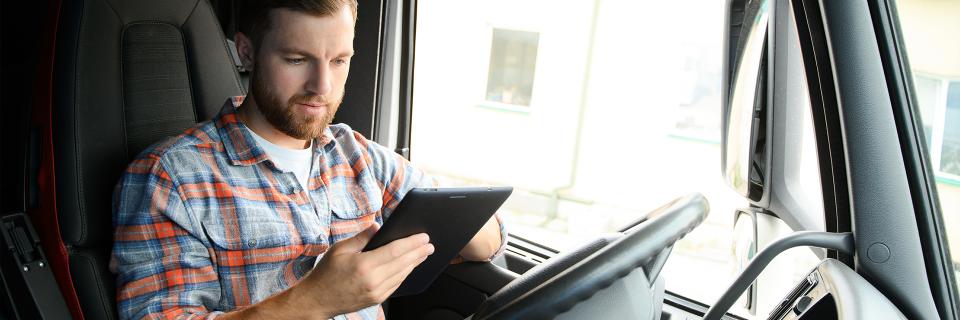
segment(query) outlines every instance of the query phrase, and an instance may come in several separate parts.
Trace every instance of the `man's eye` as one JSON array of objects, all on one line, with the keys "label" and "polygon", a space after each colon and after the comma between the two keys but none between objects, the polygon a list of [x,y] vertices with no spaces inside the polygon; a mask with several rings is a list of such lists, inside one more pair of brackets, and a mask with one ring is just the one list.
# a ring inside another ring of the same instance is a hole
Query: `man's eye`
[{"label": "man's eye", "polygon": [[307,60],[303,58],[287,58],[285,59],[288,64],[294,65],[298,65],[302,64]]},{"label": "man's eye", "polygon": [[347,64],[347,60],[343,58],[339,58],[334,60],[334,64],[340,66],[345,65]]}]

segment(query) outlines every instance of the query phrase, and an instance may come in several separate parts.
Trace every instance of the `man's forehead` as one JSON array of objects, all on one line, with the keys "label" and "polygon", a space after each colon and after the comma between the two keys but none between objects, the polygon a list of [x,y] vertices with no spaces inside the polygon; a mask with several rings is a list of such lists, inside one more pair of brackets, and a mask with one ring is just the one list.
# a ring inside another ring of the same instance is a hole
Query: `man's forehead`
[{"label": "man's forehead", "polygon": [[354,21],[351,11],[347,6],[336,13],[322,16],[283,8],[274,9],[269,13],[270,29],[264,36],[265,42],[273,42],[284,47],[294,44],[298,46],[309,46],[321,44],[316,42],[322,42],[327,45],[333,45],[344,42],[349,43],[351,48],[354,35]]}]

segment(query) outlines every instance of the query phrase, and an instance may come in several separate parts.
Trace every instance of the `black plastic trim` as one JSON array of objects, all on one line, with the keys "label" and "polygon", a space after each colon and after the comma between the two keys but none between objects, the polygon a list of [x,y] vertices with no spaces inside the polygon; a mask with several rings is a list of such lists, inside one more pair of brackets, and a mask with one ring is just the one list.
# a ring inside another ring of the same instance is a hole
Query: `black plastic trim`
[{"label": "black plastic trim", "polygon": [[13,302],[12,306],[2,308],[1,311],[23,319],[69,319],[70,312],[58,286],[49,262],[40,245],[40,240],[28,216],[22,212],[0,215],[0,276],[5,296]]},{"label": "black plastic trim", "polygon": [[390,146],[390,121],[393,110],[392,105],[396,97],[392,96],[393,87],[397,85],[393,79],[396,73],[396,62],[395,55],[398,49],[398,43],[395,31],[396,22],[399,17],[400,0],[381,0],[382,13],[381,19],[380,50],[379,54],[380,60],[378,75],[378,84],[371,138],[379,144],[386,146]]},{"label": "black plastic trim", "polygon": [[544,260],[548,259],[558,254],[558,250],[546,246],[514,234],[510,234],[508,241],[508,249],[515,248],[523,252]]},{"label": "black plastic trim", "polygon": [[500,267],[490,262],[466,262],[458,264],[452,265],[447,267],[444,273],[452,278],[457,280],[489,296],[495,293],[519,276],[519,274]]},{"label": "black plastic trim", "polygon": [[[838,233],[852,231],[849,192],[846,177],[846,157],[843,144],[839,112],[832,69],[819,4],[812,0],[792,0],[801,50],[806,71],[816,142],[825,217],[825,231]],[[853,268],[853,256],[843,255],[834,250],[828,250],[827,256],[838,260]]]},{"label": "black plastic trim", "polygon": [[401,37],[401,51],[400,66],[399,101],[397,131],[396,152],[409,159],[410,158],[412,115],[414,80],[415,48],[416,42],[416,22],[417,0],[405,0],[402,6]]},{"label": "black plastic trim", "polygon": [[902,34],[897,18],[896,4],[886,0],[870,0],[869,4],[880,49],[880,57],[883,64],[902,150],[918,225],[929,284],[941,319],[958,319],[956,303],[958,295],[951,256],[946,244],[946,234],[942,217],[943,212],[939,205],[933,170],[930,165],[923,135],[917,100]]},{"label": "black plastic trim", "polygon": [[[823,14],[831,65],[835,78],[835,87],[843,132],[842,140],[847,156],[847,178],[849,185],[850,207],[854,220],[854,232],[857,238],[856,271],[869,281],[899,307],[908,318],[929,319],[938,317],[924,265],[917,262],[923,259],[916,217],[901,149],[885,74],[867,0],[853,0],[837,1],[821,0],[819,4]],[[878,259],[867,253],[880,246],[890,254]]]}]

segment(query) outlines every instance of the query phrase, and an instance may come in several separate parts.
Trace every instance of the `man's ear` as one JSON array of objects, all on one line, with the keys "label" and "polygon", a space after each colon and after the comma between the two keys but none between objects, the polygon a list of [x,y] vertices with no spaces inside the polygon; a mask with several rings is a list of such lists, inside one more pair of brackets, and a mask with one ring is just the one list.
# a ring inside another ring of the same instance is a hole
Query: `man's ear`
[{"label": "man's ear", "polygon": [[238,54],[245,70],[252,71],[254,67],[255,48],[253,46],[251,39],[241,32],[237,32],[234,39]]}]

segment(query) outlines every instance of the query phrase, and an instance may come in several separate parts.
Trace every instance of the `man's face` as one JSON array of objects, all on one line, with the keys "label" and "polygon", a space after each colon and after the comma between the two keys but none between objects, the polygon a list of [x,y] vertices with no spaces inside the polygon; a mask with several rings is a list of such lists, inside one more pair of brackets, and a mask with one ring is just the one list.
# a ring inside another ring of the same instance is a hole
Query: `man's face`
[{"label": "man's face", "polygon": [[284,9],[273,10],[270,14],[270,29],[263,37],[260,46],[256,51],[252,74],[251,93],[258,108],[268,122],[278,130],[296,139],[307,140],[320,136],[331,121],[343,98],[345,82],[348,74],[350,58],[353,54],[354,20],[349,8],[345,8],[332,16],[319,17]]}]

